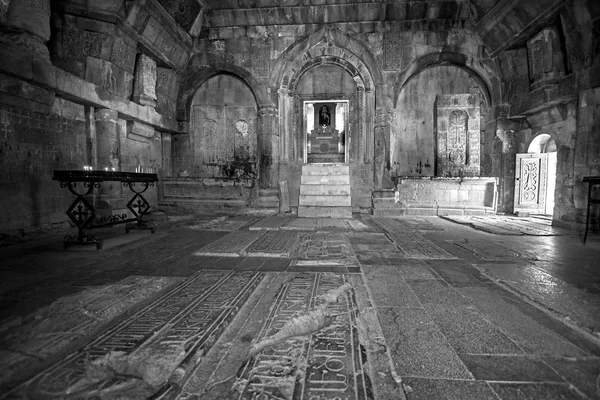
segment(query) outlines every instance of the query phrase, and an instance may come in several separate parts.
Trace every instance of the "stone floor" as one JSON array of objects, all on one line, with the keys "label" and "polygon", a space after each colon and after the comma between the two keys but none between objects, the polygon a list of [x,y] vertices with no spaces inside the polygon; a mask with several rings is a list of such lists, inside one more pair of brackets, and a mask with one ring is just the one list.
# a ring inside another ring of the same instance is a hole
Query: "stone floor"
[{"label": "stone floor", "polygon": [[15,399],[141,398],[176,399],[600,399],[600,238],[592,235],[585,246],[575,233],[552,228],[547,220],[536,218],[519,219],[497,216],[481,218],[393,217],[356,216],[352,219],[301,219],[277,216],[179,216],[158,224],[158,232],[134,231],[125,236],[123,227],[99,231],[105,247],[75,246],[64,252],[60,234],[49,234],[30,242],[0,248],[0,398]]}]

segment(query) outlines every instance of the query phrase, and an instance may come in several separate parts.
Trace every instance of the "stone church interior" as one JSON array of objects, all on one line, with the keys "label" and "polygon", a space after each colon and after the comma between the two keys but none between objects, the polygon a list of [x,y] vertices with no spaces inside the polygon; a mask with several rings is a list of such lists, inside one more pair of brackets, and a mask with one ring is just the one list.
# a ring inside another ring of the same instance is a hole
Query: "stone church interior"
[{"label": "stone church interior", "polygon": [[600,399],[600,1],[589,0],[0,0],[0,399],[459,399]]}]

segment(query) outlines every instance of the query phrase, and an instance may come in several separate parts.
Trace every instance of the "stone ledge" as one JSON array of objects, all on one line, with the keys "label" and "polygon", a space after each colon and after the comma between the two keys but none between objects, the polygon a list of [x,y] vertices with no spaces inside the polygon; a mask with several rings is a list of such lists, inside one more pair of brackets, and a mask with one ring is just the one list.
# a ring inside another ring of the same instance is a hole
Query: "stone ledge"
[{"label": "stone ledge", "polygon": [[32,85],[36,85],[44,89],[56,92],[57,97],[62,97],[75,103],[100,108],[107,108],[117,111],[121,119],[139,121],[162,131],[173,133],[179,133],[177,121],[159,114],[152,108],[141,106],[122,97],[114,95],[99,87],[57,67],[35,56],[21,52],[14,48],[0,44],[0,52],[3,56],[3,60],[10,60],[11,62],[0,62],[0,72],[23,80]]}]

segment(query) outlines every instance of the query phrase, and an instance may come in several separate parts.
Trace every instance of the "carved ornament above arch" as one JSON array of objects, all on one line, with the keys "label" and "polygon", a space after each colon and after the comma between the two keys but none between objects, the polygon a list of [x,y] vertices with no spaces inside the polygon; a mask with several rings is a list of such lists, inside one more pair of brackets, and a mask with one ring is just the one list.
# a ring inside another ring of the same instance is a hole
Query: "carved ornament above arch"
[{"label": "carved ornament above arch", "polygon": [[279,59],[274,67],[271,82],[272,87],[290,91],[294,91],[302,75],[314,66],[326,64],[336,65],[348,72],[357,84],[357,88],[362,91],[373,91],[383,80],[381,71],[375,59],[368,49],[363,44],[335,29],[329,28],[323,28],[286,51]]}]

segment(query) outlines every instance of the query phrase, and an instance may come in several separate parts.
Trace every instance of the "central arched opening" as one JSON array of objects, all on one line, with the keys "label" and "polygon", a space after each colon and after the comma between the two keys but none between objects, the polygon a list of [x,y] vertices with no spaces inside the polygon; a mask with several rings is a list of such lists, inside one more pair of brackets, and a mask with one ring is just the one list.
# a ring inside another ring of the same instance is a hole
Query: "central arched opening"
[{"label": "central arched opening", "polygon": [[296,87],[296,93],[303,102],[303,111],[301,137],[295,139],[303,146],[304,163],[315,164],[313,163],[331,164],[347,162],[346,142],[349,138],[349,120],[350,102],[356,103],[357,91],[356,84],[348,72],[339,66],[333,64],[318,65],[306,71],[300,78]]}]

